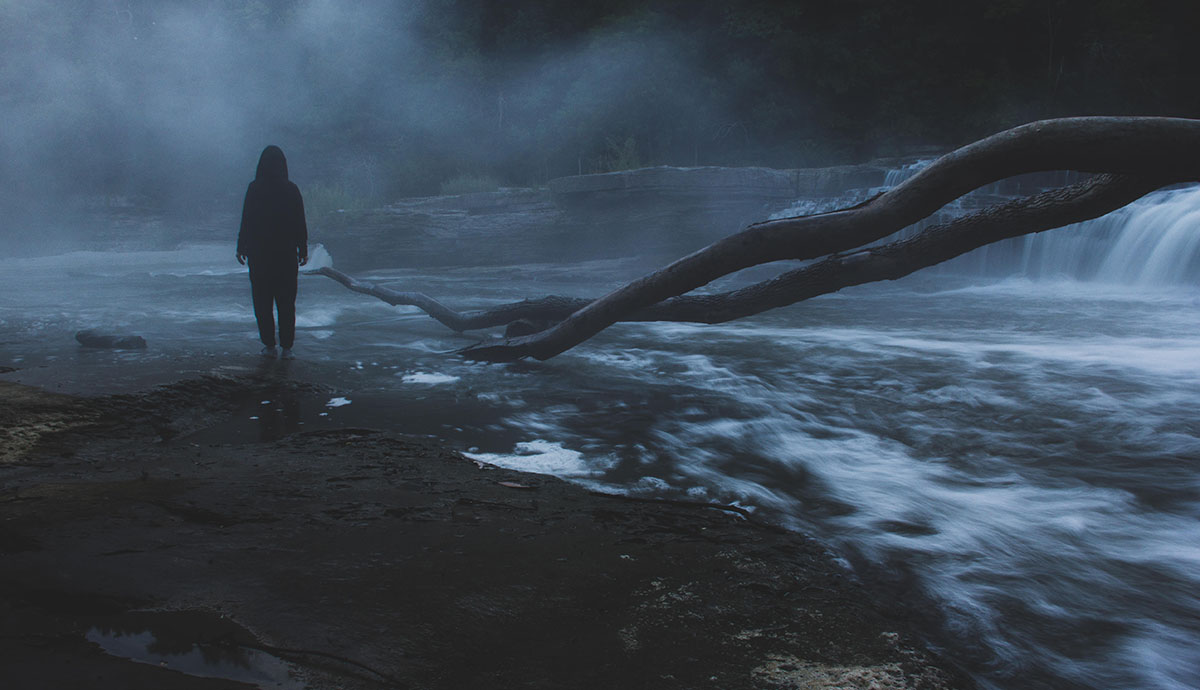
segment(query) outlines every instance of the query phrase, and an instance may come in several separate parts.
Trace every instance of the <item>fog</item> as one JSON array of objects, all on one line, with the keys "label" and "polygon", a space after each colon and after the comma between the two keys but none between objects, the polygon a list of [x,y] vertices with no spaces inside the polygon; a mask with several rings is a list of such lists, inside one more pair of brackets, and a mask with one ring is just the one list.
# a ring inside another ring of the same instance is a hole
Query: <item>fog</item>
[{"label": "fog", "polygon": [[[597,169],[605,152],[648,126],[709,133],[722,118],[715,104],[667,102],[643,107],[659,82],[685,83],[697,76],[677,35],[621,26],[577,41],[547,41],[545,50],[497,64],[479,59],[474,47],[488,27],[459,27],[440,4],[305,0],[293,3],[95,2],[55,4],[26,0],[0,2],[0,118],[0,179],[5,219],[0,239],[11,241],[47,230],[65,210],[102,199],[124,198],[190,212],[236,206],[264,145],[279,144],[290,157],[292,177],[304,188],[317,184],[371,200],[438,191],[440,183],[457,175],[488,177],[505,184],[536,184],[556,176]],[[471,29],[468,39],[454,32]]]},{"label": "fog", "polygon": [[[1056,3],[600,2],[257,0],[0,0],[0,370],[4,379],[79,394],[126,393],[209,374],[292,377],[332,392],[275,416],[257,395],[228,422],[238,438],[268,440],[284,430],[368,427],[431,436],[489,463],[554,473],[609,490],[744,505],[807,532],[930,598],[959,646],[949,651],[985,687],[1183,688],[1200,686],[1200,569],[1196,568],[1200,503],[1195,459],[1200,453],[1200,299],[1195,290],[1200,193],[1194,187],[1160,192],[1109,216],[963,259],[955,270],[862,286],[727,324],[624,323],[551,360],[496,367],[449,356],[488,334],[452,332],[415,310],[352,293],[319,275],[301,277],[295,363],[263,358],[245,269],[234,260],[237,215],[263,146],[280,145],[309,208],[311,268],[329,263],[377,284],[421,290],[458,310],[549,294],[595,296],[689,251],[741,226],[717,215],[742,213],[732,186],[708,186],[726,204],[706,209],[700,192],[646,211],[599,194],[575,206],[541,192],[513,192],[491,207],[410,198],[456,189],[542,185],[556,177],[654,164],[802,166],[913,152],[878,142],[959,143],[1031,119],[1069,114],[1196,114],[1194,38],[1176,27],[1196,24],[1141,3]],[[125,351],[79,347],[78,330],[144,336],[147,348]],[[864,185],[790,207],[796,214],[850,206],[879,191]],[[337,203],[363,210],[392,204],[389,214],[347,213],[335,228]]]}]

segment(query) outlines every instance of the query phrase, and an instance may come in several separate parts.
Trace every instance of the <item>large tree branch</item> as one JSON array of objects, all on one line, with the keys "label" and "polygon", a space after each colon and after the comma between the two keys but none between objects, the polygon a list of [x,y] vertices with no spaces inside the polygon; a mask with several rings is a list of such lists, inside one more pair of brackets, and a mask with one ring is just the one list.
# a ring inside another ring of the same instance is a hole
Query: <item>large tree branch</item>
[{"label": "large tree branch", "polygon": [[[674,297],[634,313],[627,321],[658,320],[719,323],[741,318],[861,284],[897,279],[991,243],[1095,218],[1119,208],[1164,185],[1162,181],[1122,175],[1101,175],[1085,182],[1002,204],[927,229],[913,237],[849,254],[834,255],[762,282],[732,291],[706,295],[689,295]],[[465,357],[488,361],[507,361],[510,353],[509,342],[483,343],[460,351]]]},{"label": "large tree branch", "polygon": [[[1117,209],[1162,185],[1159,181],[1128,176],[1100,175],[1082,183],[994,206],[928,229],[911,238],[849,254],[835,255],[764,281],[732,291],[713,294],[677,296],[628,315],[622,321],[682,321],[702,323],[722,323],[864,283],[896,279],[991,243],[1094,218]],[[327,267],[312,272],[328,276],[354,291],[376,297],[390,304],[418,306],[447,327],[459,331],[499,326],[522,320],[546,323],[558,322],[594,300],[555,296],[500,305],[489,309],[460,314],[422,293],[397,291],[362,281]],[[460,351],[468,357],[487,360],[493,344],[482,344]]]},{"label": "large tree branch", "polygon": [[1140,175],[1168,182],[1200,179],[1200,121],[1170,118],[1088,117],[1041,121],[1007,130],[943,156],[905,182],[857,207],[825,214],[769,221],[751,226],[618,289],[593,302],[547,330],[466,354],[498,360],[511,360],[529,356],[544,360],[576,345],[632,313],[705,285],[720,276],[758,264],[785,259],[809,259],[849,250],[882,238],[927,216],[949,202],[978,187],[1017,174],[1058,169]]},{"label": "large tree branch", "polygon": [[447,327],[457,332],[501,326],[523,319],[541,321],[561,321],[592,301],[587,299],[553,296],[501,305],[489,309],[460,313],[421,292],[397,291],[355,278],[330,267],[322,267],[310,273],[328,276],[353,291],[372,296],[394,306],[416,306]]},{"label": "large tree branch", "polygon": [[[510,338],[499,344],[483,344],[460,351],[469,358],[505,361],[530,356],[545,359],[579,343],[617,321],[673,320],[715,323],[749,315],[866,282],[897,278],[995,241],[1097,217],[1122,206],[1152,190],[1174,182],[1200,179],[1200,121],[1165,118],[1077,118],[1034,123],[1003,132],[944,156],[902,184],[858,206],[830,213],[758,223],[596,300],[548,296],[461,315],[421,293],[393,291],[358,280],[329,268],[317,270],[352,289],[394,304],[416,305],[453,330],[490,327],[522,319],[558,324],[532,335]],[[930,214],[948,202],[980,186],[1015,174],[1052,169],[1113,172],[1083,183],[995,206],[929,229],[914,238],[845,255],[838,254],[880,239]],[[680,296],[718,277],[756,264],[785,259],[811,259],[828,254],[833,256],[759,284],[722,294]]]},{"label": "large tree branch", "polygon": [[[729,292],[707,295],[686,295],[665,300],[654,307],[660,314],[671,316],[666,320],[720,323],[744,317],[857,285],[885,280],[894,280],[992,243],[1092,219],[1117,209],[1162,186],[1163,181],[1123,175],[1100,175],[1082,183],[994,206],[929,228],[910,238],[846,254],[837,254],[762,282]],[[486,345],[464,351],[468,356],[486,359]]]}]

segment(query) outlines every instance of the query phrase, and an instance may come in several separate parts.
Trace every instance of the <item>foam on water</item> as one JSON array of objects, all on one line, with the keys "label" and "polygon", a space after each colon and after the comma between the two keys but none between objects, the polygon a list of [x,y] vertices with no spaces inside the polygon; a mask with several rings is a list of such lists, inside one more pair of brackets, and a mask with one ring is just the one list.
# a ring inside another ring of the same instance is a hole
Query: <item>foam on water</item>
[{"label": "foam on water", "polygon": [[412,372],[408,373],[398,374],[404,383],[411,384],[415,384],[436,385],[452,383],[460,380],[461,377],[433,372]]},{"label": "foam on water", "polygon": [[[303,359],[331,362],[325,383],[358,404],[318,415],[366,415],[383,400],[390,420],[412,419],[414,433],[441,433],[482,462],[562,476],[616,490],[739,503],[818,535],[855,562],[908,576],[941,606],[962,648],[953,650],[986,688],[1200,688],[1200,351],[1200,297],[1188,254],[1200,198],[1194,188],[1156,194],[1097,225],[1043,233],[1062,241],[987,256],[1002,272],[979,271],[961,281],[944,274],[854,289],[722,326],[623,323],[553,360],[503,366],[464,362],[446,354],[472,342],[405,308],[395,309],[317,276],[301,276],[299,352]],[[242,352],[227,359],[252,369],[259,361],[246,276],[223,272],[233,259],[229,246],[194,251],[76,254],[8,262],[0,292],[1,364],[28,370],[62,365],[120,380],[139,366],[182,366],[196,353]],[[417,284],[439,299],[468,307],[550,292],[591,295],[626,278],[615,261],[568,266],[378,271],[364,277],[403,288]],[[151,349],[130,355],[80,351],[72,333],[99,323],[145,334]]]},{"label": "foam on water", "polygon": [[586,460],[581,452],[564,447],[562,443],[539,439],[517,443],[512,453],[492,453],[466,452],[462,454],[477,461],[501,467],[529,472],[535,472],[569,478],[587,478],[599,476],[603,471],[606,463],[593,458]]},{"label": "foam on water", "polygon": [[[1166,639],[1200,641],[1197,552],[1200,536],[1200,478],[1193,462],[1200,454],[1199,408],[1200,331],[1082,337],[1068,326],[1094,320],[1064,315],[1092,303],[1059,304],[1059,332],[991,331],[981,340],[983,324],[922,332],[836,327],[785,328],[748,323],[717,329],[708,342],[736,339],[747,354],[782,347],[819,375],[810,376],[779,360],[762,369],[743,359],[730,366],[698,354],[678,358],[689,365],[678,378],[713,378],[712,394],[734,397],[748,417],[688,421],[679,417],[656,426],[654,440],[687,455],[674,484],[717,486],[722,494],[770,508],[807,529],[815,529],[875,561],[914,569],[964,632],[983,636],[991,653],[985,685],[1032,688],[1029,674],[1053,673],[1087,687],[1192,687],[1200,675],[1200,655],[1193,652],[1147,675],[1137,654],[1151,644],[1147,629]],[[1097,646],[1061,639],[1050,643],[1037,631],[1049,627],[1068,631]],[[992,294],[981,304],[996,309],[1000,295]],[[918,298],[943,303],[937,295]],[[732,449],[743,458],[731,463]],[[695,327],[671,326],[678,333]]]}]

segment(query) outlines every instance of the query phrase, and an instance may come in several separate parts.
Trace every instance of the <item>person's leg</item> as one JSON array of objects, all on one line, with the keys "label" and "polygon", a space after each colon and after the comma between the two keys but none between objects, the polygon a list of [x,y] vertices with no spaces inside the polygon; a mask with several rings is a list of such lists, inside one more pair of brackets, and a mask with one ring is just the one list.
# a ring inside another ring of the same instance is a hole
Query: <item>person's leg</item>
[{"label": "person's leg", "polygon": [[278,311],[279,331],[279,341],[282,348],[290,350],[294,344],[296,312],[295,305],[298,289],[298,273],[293,266],[292,270],[283,270],[278,277],[275,296]]},{"label": "person's leg", "polygon": [[251,261],[249,274],[251,283],[253,304],[261,341],[266,347],[274,347],[276,343],[275,334],[275,324],[273,312],[274,292],[271,273],[266,266]]}]

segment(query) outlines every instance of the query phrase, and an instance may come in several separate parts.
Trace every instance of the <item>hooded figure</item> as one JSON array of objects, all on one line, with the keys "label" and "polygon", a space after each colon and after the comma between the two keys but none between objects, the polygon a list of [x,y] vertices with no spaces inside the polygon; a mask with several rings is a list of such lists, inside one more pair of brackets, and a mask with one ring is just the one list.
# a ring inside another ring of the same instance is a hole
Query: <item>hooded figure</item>
[{"label": "hooded figure", "polygon": [[255,179],[250,183],[245,197],[236,253],[238,262],[244,264],[248,262],[254,309],[265,356],[275,356],[276,345],[274,311],[278,311],[279,342],[285,358],[291,358],[295,332],[295,301],[297,293],[298,267],[308,263],[307,231],[302,198],[298,187],[288,179],[287,163],[282,150],[276,146],[266,146],[260,157]]}]

